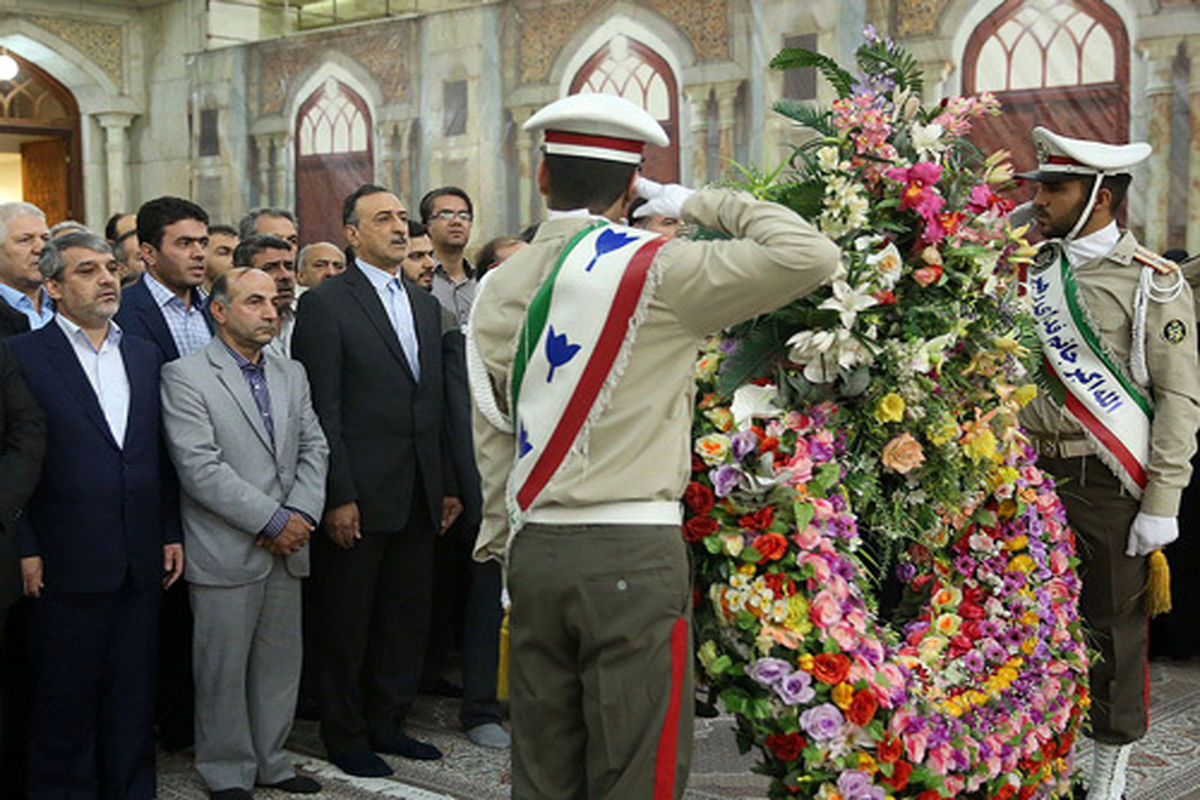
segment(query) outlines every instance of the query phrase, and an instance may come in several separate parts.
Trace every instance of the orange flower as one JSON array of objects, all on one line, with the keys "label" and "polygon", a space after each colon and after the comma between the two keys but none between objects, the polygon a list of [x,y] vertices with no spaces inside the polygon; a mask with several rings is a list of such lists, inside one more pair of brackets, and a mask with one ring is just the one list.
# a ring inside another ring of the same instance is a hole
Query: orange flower
[{"label": "orange flower", "polygon": [[921,445],[910,433],[905,432],[894,438],[885,445],[882,452],[881,460],[885,467],[901,474],[905,474],[918,467],[923,463],[925,459]]},{"label": "orange flower", "polygon": [[761,554],[758,563],[778,560],[786,554],[789,543],[785,537],[777,533],[771,532],[759,536],[755,541],[753,546]]},{"label": "orange flower", "polygon": [[812,674],[816,679],[832,686],[842,683],[848,675],[851,664],[850,658],[840,653],[820,653],[813,658]]},{"label": "orange flower", "polygon": [[855,692],[849,708],[845,712],[847,720],[856,725],[863,726],[868,724],[874,716],[878,708],[878,701],[873,693],[868,690],[859,690]]}]

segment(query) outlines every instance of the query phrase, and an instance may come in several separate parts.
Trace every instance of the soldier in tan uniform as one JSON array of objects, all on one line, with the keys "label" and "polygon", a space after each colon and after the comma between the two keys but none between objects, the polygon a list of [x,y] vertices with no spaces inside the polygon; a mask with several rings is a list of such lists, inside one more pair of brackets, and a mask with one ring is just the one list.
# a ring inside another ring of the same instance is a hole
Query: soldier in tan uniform
[{"label": "soldier in tan uniform", "polygon": [[[1033,208],[1046,241],[1029,276],[1035,315],[1049,364],[1050,390],[1042,392],[1022,413],[1022,422],[1039,451],[1039,465],[1056,476],[1081,559],[1082,610],[1101,658],[1091,664],[1091,723],[1096,752],[1088,784],[1087,800],[1120,800],[1132,743],[1144,736],[1147,726],[1147,621],[1142,602],[1147,580],[1147,555],[1177,539],[1179,496],[1188,483],[1197,427],[1200,384],[1192,293],[1175,265],[1139,245],[1131,232],[1120,232],[1114,219],[1130,181],[1129,168],[1150,154],[1148,144],[1118,146],[1071,139],[1039,127],[1033,132],[1039,155],[1039,171],[1024,176],[1040,182]],[[1061,275],[1063,284],[1076,286],[1074,314],[1066,301],[1054,303],[1051,276]],[[1094,333],[1101,344],[1091,356],[1070,336],[1088,332]]]},{"label": "soldier in tan uniform", "polygon": [[[660,212],[731,235],[730,241],[672,241],[614,223],[635,195],[635,178],[644,143],[667,144],[660,126],[637,106],[613,96],[574,95],[544,107],[527,122],[527,129],[546,131],[538,184],[550,210],[533,241],[490,273],[480,287],[469,326],[468,354],[475,409],[475,443],[486,508],[475,557],[505,561],[512,603],[510,684],[513,733],[513,797],[522,800],[568,798],[678,798],[686,785],[692,739],[691,598],[687,551],[680,534],[680,499],[689,474],[694,393],[693,364],[701,337],[800,297],[830,278],[840,257],[837,247],[789,209],[730,190],[691,190],[637,179],[636,187]],[[591,372],[607,352],[611,363],[607,371]],[[557,454],[553,441],[566,430]],[[594,399],[575,404],[589,390]]]}]

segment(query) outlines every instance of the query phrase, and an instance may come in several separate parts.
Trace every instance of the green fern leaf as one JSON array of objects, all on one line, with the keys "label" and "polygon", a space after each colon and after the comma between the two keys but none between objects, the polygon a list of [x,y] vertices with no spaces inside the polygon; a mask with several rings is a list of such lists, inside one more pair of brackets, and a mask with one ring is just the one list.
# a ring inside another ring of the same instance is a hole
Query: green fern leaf
[{"label": "green fern leaf", "polygon": [[918,61],[898,44],[884,40],[870,42],[860,47],[855,56],[860,69],[866,74],[877,75],[885,75],[891,78],[900,90],[907,89],[919,97],[923,89],[923,72]]},{"label": "green fern leaf", "polygon": [[773,107],[776,112],[788,117],[802,126],[818,132],[824,136],[831,137],[836,136],[837,132],[831,123],[831,112],[822,110],[811,104],[789,99],[783,99],[776,102]]},{"label": "green fern leaf", "polygon": [[789,48],[783,50],[772,59],[770,66],[775,69],[784,70],[805,67],[815,67],[832,85],[840,97],[845,97],[851,94],[855,79],[850,73],[843,69],[831,58],[820,53],[800,48]]}]

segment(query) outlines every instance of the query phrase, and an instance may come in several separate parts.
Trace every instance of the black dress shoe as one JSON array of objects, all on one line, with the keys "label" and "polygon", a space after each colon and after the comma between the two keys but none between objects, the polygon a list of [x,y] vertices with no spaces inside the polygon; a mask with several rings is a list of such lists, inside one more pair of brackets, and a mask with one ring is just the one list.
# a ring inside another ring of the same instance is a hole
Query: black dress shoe
[{"label": "black dress shoe", "polygon": [[306,776],[299,775],[295,775],[290,778],[275,783],[267,784],[260,784],[265,788],[276,789],[287,793],[296,794],[317,794],[322,788],[320,783],[314,779]]},{"label": "black dress shoe", "polygon": [[434,745],[417,740],[404,734],[400,734],[393,739],[377,742],[372,742],[372,746],[376,751],[416,760],[439,760],[442,756],[441,751]]},{"label": "black dress shoe", "polygon": [[714,718],[719,716],[719,712],[715,705],[696,697],[694,707],[694,716],[698,718]]},{"label": "black dress shoe", "polygon": [[211,800],[252,800],[252,794],[249,790],[238,788],[231,788],[222,790],[210,791],[209,796]]},{"label": "black dress shoe", "polygon": [[329,760],[342,771],[349,775],[360,777],[386,777],[393,774],[391,767],[375,753],[368,750],[361,750],[338,753],[332,752],[328,753]]}]

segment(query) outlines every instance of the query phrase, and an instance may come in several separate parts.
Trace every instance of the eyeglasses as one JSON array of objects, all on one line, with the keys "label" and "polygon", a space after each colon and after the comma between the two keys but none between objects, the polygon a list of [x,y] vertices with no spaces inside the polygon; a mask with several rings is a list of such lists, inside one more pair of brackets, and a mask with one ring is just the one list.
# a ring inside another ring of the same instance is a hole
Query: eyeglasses
[{"label": "eyeglasses", "polygon": [[462,221],[469,222],[473,220],[473,213],[469,211],[463,210],[456,211],[452,210],[442,210],[432,214],[430,218],[439,220],[446,221],[456,218]]}]

